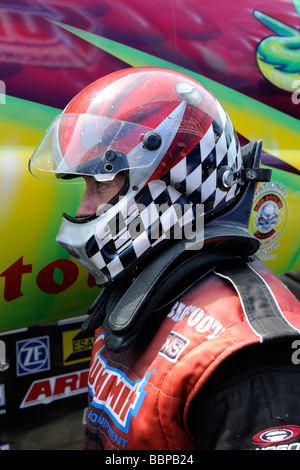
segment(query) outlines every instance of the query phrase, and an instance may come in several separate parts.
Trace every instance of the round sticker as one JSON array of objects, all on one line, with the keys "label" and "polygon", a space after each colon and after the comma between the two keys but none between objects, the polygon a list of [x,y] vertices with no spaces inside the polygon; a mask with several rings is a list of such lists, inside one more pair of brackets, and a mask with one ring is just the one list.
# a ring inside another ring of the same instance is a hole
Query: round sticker
[{"label": "round sticker", "polygon": [[298,426],[290,425],[288,426],[269,428],[256,434],[253,438],[253,444],[261,445],[265,445],[273,443],[281,443],[292,439],[300,435],[300,427]]},{"label": "round sticker", "polygon": [[254,201],[252,212],[253,215],[252,230],[253,235],[259,240],[261,244],[258,255],[261,259],[265,259],[270,256],[275,249],[279,246],[279,239],[285,228],[288,214],[285,196],[287,191],[284,186],[275,182],[271,182],[271,183],[259,186]]}]

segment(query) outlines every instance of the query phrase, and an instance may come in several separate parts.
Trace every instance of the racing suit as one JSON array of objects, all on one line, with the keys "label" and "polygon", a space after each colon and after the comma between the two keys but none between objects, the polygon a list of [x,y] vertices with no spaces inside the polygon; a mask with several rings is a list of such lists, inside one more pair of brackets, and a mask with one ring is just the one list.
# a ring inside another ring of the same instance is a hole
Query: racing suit
[{"label": "racing suit", "polygon": [[172,307],[151,339],[142,334],[125,352],[115,353],[108,350],[104,344],[105,332],[103,328],[97,328],[89,375],[89,406],[85,439],[85,449],[138,450],[252,449],[280,445],[298,446],[300,431],[300,406],[297,399],[300,382],[300,376],[296,361],[292,362],[293,347],[300,338],[300,306],[296,299],[271,271],[257,259],[244,266],[242,272],[238,264],[233,278],[227,274],[234,266],[224,271],[216,269],[186,292]]}]

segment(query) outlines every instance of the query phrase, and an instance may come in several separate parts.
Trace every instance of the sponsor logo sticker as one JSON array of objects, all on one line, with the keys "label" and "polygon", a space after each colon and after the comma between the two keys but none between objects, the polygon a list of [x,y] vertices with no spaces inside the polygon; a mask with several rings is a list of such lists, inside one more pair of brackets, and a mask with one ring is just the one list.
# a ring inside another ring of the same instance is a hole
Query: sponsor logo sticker
[{"label": "sponsor logo sticker", "polygon": [[20,406],[22,408],[43,404],[48,404],[56,400],[66,398],[83,393],[87,393],[87,388],[88,370],[83,370],[70,373],[34,381],[30,386]]},{"label": "sponsor logo sticker", "polygon": [[138,413],[147,393],[144,389],[152,372],[150,372],[140,379],[132,381],[124,372],[107,364],[106,360],[102,354],[105,348],[104,343],[104,335],[102,332],[98,337],[96,342],[98,348],[98,352],[95,356],[90,368],[89,379],[88,385],[92,398],[92,404],[94,408],[105,411],[108,416],[112,419],[117,428],[123,431],[128,432],[132,415],[136,417]]},{"label": "sponsor logo sticker", "polygon": [[280,246],[279,240],[285,229],[288,216],[288,210],[286,200],[287,189],[282,184],[272,181],[273,182],[260,184],[256,191],[253,205],[252,216],[252,229],[250,223],[250,232],[260,241],[261,245],[257,256],[262,260],[274,259],[277,255],[273,252]]},{"label": "sponsor logo sticker", "polygon": [[17,342],[17,376],[22,376],[48,370],[50,369],[49,339],[48,335],[43,337],[33,338],[22,340]]},{"label": "sponsor logo sticker", "polygon": [[168,336],[165,342],[159,351],[159,355],[165,357],[168,361],[173,362],[177,362],[180,356],[183,351],[188,345],[190,341],[188,339],[181,335],[172,331],[171,331]]},{"label": "sponsor logo sticker", "polygon": [[265,429],[266,430],[261,431],[254,436],[252,440],[253,444],[257,445],[264,446],[272,444],[276,444],[285,442],[300,436],[300,426],[292,425],[277,427]]},{"label": "sponsor logo sticker", "polygon": [[75,329],[77,330],[66,331],[62,333],[63,353],[63,365],[65,366],[82,362],[90,360],[92,350],[94,342],[94,337],[89,335],[84,334],[80,329]]}]

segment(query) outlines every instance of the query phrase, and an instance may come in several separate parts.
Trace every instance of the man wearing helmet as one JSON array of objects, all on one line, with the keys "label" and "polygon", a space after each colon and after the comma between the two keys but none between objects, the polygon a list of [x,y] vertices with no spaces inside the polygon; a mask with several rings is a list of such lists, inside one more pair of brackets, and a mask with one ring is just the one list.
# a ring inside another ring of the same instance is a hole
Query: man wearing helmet
[{"label": "man wearing helmet", "polygon": [[[287,439],[290,445],[296,444],[300,415],[296,392],[300,379],[291,360],[291,342],[300,337],[300,306],[286,288],[255,256],[260,244],[247,231],[256,183],[270,180],[270,172],[260,168],[261,142],[252,142],[241,148],[231,121],[218,100],[199,83],[183,74],[167,69],[142,67],[122,70],[101,78],[81,91],[54,121],[30,161],[30,172],[37,177],[65,181],[84,179],[87,188],[75,217],[65,214],[56,240],[94,276],[101,290],[82,328],[96,331],[89,376],[89,409],[85,440],[85,449],[155,449],[159,450],[228,449],[251,449],[268,445],[269,428],[275,429],[273,435],[284,426],[293,434]],[[287,390],[293,391],[287,399]]]}]

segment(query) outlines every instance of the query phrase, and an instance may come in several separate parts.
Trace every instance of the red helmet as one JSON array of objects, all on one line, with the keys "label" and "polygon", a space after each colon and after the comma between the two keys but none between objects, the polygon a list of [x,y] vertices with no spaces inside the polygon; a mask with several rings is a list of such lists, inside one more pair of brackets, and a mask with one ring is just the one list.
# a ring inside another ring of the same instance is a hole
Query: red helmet
[{"label": "red helmet", "polygon": [[[195,220],[195,207],[201,205],[205,214],[214,216],[219,210],[224,210],[238,198],[241,181],[238,176],[242,165],[240,146],[233,126],[226,112],[216,98],[197,81],[177,71],[151,67],[140,67],[118,71],[97,80],[81,91],[67,106],[63,113],[56,117],[30,161],[30,170],[34,175],[44,179],[59,179],[66,181],[86,175],[93,176],[99,181],[111,179],[121,171],[126,177],[121,197],[91,218],[78,219],[65,215],[57,240],[93,274],[101,285],[108,283],[139,263],[142,258],[161,243],[171,238],[178,227],[182,229]],[[123,223],[114,223],[121,218]]]}]

